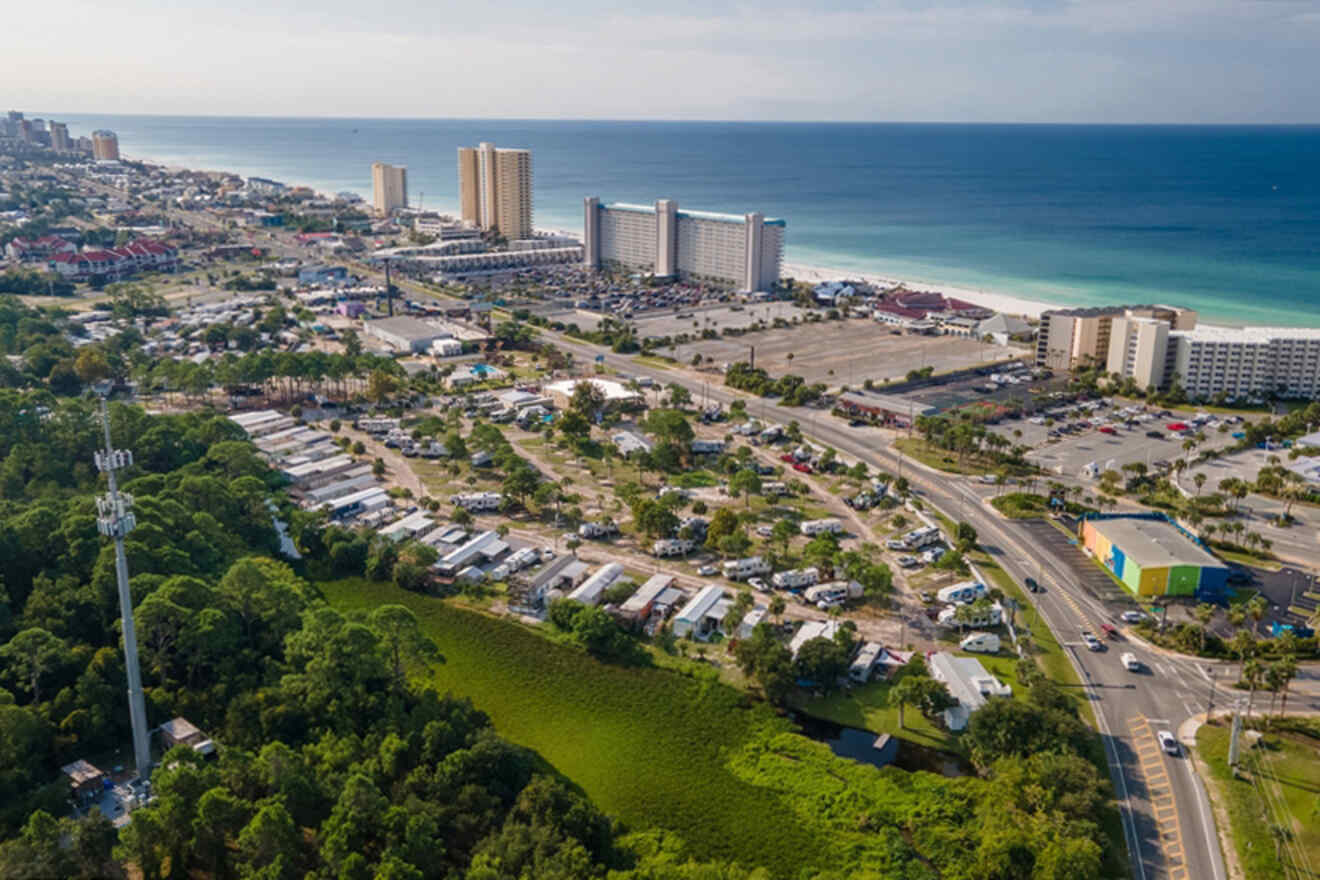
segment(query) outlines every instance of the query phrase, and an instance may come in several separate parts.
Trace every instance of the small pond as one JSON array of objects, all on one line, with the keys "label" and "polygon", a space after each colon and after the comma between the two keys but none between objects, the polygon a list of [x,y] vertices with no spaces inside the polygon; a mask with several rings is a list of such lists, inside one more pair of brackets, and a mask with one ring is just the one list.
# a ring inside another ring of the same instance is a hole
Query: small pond
[{"label": "small pond", "polygon": [[842,725],[796,712],[793,717],[801,734],[828,745],[837,756],[879,767],[892,766],[907,771],[928,771],[950,777],[972,775],[973,769],[964,757],[957,754],[910,742],[891,735],[879,735],[871,731]]}]

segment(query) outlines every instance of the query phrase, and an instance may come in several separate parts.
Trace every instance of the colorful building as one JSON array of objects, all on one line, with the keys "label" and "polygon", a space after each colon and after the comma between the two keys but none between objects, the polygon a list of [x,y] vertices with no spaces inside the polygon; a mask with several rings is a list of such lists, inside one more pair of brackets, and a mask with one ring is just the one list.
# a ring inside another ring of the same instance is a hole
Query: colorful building
[{"label": "colorful building", "polygon": [[1158,514],[1134,515],[1096,515],[1084,519],[1080,528],[1080,537],[1084,548],[1108,569],[1136,596],[1190,596],[1213,601],[1223,597],[1227,589],[1228,568],[1207,550],[1201,542],[1168,518]]}]

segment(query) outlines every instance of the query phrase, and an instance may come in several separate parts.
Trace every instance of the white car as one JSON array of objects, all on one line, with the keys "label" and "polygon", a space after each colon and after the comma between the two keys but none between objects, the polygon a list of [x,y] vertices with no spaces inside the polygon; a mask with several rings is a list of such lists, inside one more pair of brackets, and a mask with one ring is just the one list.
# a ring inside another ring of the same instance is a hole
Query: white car
[{"label": "white car", "polygon": [[1160,730],[1157,734],[1157,738],[1161,748],[1168,754],[1174,756],[1179,756],[1181,752],[1180,744],[1172,732],[1168,730]]},{"label": "white car", "polygon": [[710,565],[703,565],[698,570],[698,575],[705,577],[714,576],[718,574],[719,570],[716,566]]},{"label": "white car", "polygon": [[1146,615],[1142,612],[1133,610],[1123,612],[1121,618],[1124,622],[1131,623],[1138,623],[1146,619]]},{"label": "white car", "polygon": [[766,593],[770,592],[770,588],[762,578],[758,577],[753,577],[748,580],[748,584],[755,590],[758,592]]},{"label": "white car", "polygon": [[1098,652],[1104,650],[1104,645],[1090,631],[1082,631],[1081,637],[1087,648],[1092,651]]},{"label": "white car", "polygon": [[757,525],[756,531],[759,536],[767,538],[773,536],[773,530],[771,526],[766,524]]},{"label": "white car", "polygon": [[917,566],[921,564],[919,560],[915,557],[910,555],[904,555],[897,558],[897,564],[903,568],[908,568]]}]

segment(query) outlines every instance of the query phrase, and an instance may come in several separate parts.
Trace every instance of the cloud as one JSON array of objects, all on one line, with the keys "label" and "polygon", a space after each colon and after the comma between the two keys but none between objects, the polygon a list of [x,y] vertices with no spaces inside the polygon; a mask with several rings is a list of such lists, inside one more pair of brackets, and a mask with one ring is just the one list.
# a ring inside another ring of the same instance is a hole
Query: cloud
[{"label": "cloud", "polygon": [[553,4],[519,0],[474,4],[435,4],[429,0],[400,0],[384,6],[345,0],[323,0],[313,10],[282,0],[214,4],[185,0],[163,9],[155,0],[120,0],[113,16],[85,0],[74,0],[62,17],[59,64],[51,64],[50,18],[30,5],[9,11],[0,42],[0,82],[26,84],[10,103],[82,111],[304,115],[656,118],[741,118],[1086,121],[1312,121],[1320,100],[1320,17],[1306,0],[883,0],[809,5],[781,0],[720,6],[689,0],[658,4],[633,0],[601,6],[566,0]]}]

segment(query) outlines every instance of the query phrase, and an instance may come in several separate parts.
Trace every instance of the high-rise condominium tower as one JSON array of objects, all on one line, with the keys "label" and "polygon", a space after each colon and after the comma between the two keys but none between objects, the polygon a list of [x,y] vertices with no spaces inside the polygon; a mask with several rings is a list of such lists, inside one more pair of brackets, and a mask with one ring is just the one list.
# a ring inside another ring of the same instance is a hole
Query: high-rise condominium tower
[{"label": "high-rise condominium tower", "polygon": [[59,122],[51,121],[49,127],[52,149],[58,152],[69,152],[72,148],[72,143],[69,137],[67,125]]},{"label": "high-rise condominium tower", "polygon": [[482,143],[476,147],[463,147],[458,149],[458,165],[461,220],[487,230],[496,230],[509,240],[528,238],[532,233],[532,175],[530,150],[521,149],[499,149],[489,143]]},{"label": "high-rise condominium tower", "polygon": [[93,153],[93,158],[97,160],[118,160],[120,156],[117,136],[113,131],[105,130],[97,130],[92,133]]},{"label": "high-rise condominium tower", "polygon": [[408,206],[406,171],[406,166],[393,166],[385,163],[377,162],[372,167],[374,206],[376,213],[385,216]]}]

